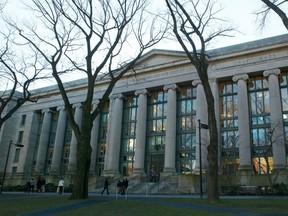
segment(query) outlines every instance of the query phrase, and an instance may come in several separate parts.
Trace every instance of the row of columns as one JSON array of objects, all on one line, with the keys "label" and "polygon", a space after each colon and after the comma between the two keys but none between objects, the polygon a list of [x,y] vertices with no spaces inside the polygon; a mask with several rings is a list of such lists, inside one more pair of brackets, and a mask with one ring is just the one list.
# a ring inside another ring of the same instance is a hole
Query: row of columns
[{"label": "row of columns", "polygon": [[[175,84],[172,84],[164,86],[163,90],[168,92],[166,128],[164,166],[163,174],[171,174],[176,173],[176,142],[177,98],[177,94],[178,86]],[[120,133],[122,124],[123,97],[122,95],[114,96],[113,114],[109,119],[111,127],[111,130],[108,130],[108,137],[110,137],[108,144],[106,155],[107,161],[104,172],[104,175],[119,175],[119,161],[121,137]],[[144,171],[145,161],[146,129],[147,115],[147,97],[148,91],[145,89],[141,90],[137,90],[135,94],[138,98],[137,121],[135,154],[133,174],[138,175],[145,175],[145,169]],[[193,85],[197,86],[197,118],[198,118],[207,123],[207,107],[203,87],[200,81],[194,81]],[[207,133],[202,137],[207,138]],[[204,154],[202,158],[206,157]],[[207,141],[203,143],[209,143]],[[205,148],[204,153],[205,155]]]},{"label": "row of columns", "polygon": [[[109,175],[119,175],[119,164],[121,137],[121,133],[123,110],[123,94],[113,95],[110,99],[110,104],[106,154],[105,157],[104,174]],[[274,130],[273,136],[277,142],[273,144],[274,168],[283,167],[286,163],[283,127],[280,91],[278,77],[280,73],[278,69],[264,71],[263,75],[268,77],[269,87],[271,118],[271,126]],[[234,82],[237,82],[238,88],[238,102],[242,107],[238,111],[238,118],[240,170],[251,170],[251,153],[250,140],[249,117],[248,94],[247,81],[249,77],[247,74],[236,75],[232,78]],[[168,92],[167,111],[166,140],[164,168],[163,173],[176,173],[176,168],[175,160],[176,154],[176,124],[177,102],[177,90],[178,88],[176,84],[165,85],[163,89]],[[138,102],[135,156],[133,173],[139,175],[145,174],[145,156],[146,134],[147,104],[147,89],[135,91],[135,95],[139,97]],[[64,107],[58,107],[59,116],[53,154],[53,158],[51,166],[51,172],[56,174],[60,172],[60,168],[66,124],[66,115]],[[51,109],[43,110],[44,116],[39,144],[35,171],[40,173],[44,170],[49,138],[49,133],[51,125],[51,117],[52,119]],[[196,115],[196,119],[200,119],[202,123],[207,123],[207,106],[203,86],[199,80],[195,80],[191,84],[197,88]],[[92,147],[92,157],[91,172],[94,173],[96,169],[95,165],[98,139],[99,117],[97,117],[94,122],[91,139]],[[76,148],[77,142],[74,134],[72,132],[69,160],[69,166],[72,172],[76,161]],[[75,106],[75,121],[79,124],[81,124],[82,111],[80,103]],[[204,145],[209,143],[209,134],[207,130],[201,130],[201,141]],[[202,148],[203,164],[205,167],[207,163],[207,148]],[[196,140],[200,140],[197,129]],[[197,167],[199,164],[199,159],[197,154]],[[197,144],[197,152],[199,148]]]},{"label": "row of columns", "polygon": [[[263,75],[268,78],[269,88],[270,115],[271,119],[272,139],[274,142],[272,146],[274,163],[274,169],[286,167],[286,154],[284,140],[283,124],[281,104],[281,100],[278,76],[281,72],[280,69],[272,69],[264,71]],[[251,152],[250,139],[249,116],[248,95],[248,91],[247,82],[250,77],[246,74],[239,75],[235,75],[232,81],[237,82],[238,88],[238,104],[241,105],[241,109],[238,109],[238,120],[239,144],[240,170],[251,170]]]},{"label": "row of columns", "polygon": [[[110,96],[110,114],[108,126],[107,145],[105,158],[104,173],[106,175],[119,175],[119,164],[121,137],[121,133],[123,110],[123,100],[124,98],[122,94]],[[176,173],[176,153],[176,136],[177,90],[178,88],[176,84],[165,85],[163,89],[168,92],[167,111],[166,140],[164,168],[163,173]],[[147,112],[147,97],[148,91],[144,89],[135,91],[135,95],[139,97],[138,102],[136,137],[135,157],[133,174],[146,174],[144,169],[145,163],[146,126]],[[60,174],[61,165],[61,161],[63,153],[63,146],[67,121],[66,114],[64,106],[56,108],[59,114],[55,139],[50,173],[56,175]],[[52,110],[48,109],[42,111],[44,114],[35,168],[35,172],[39,173],[43,173],[45,167],[47,151],[49,143],[49,137],[51,126]],[[193,85],[197,87],[197,118],[201,119],[203,122],[207,121],[207,108],[205,100],[203,87],[200,82],[194,80]],[[90,170],[91,174],[95,174],[96,166],[97,147],[99,131],[100,120],[99,115],[95,120],[93,126],[91,139],[92,149],[91,161],[92,161]],[[74,133],[72,132],[69,157],[69,165],[68,170],[73,172],[75,168],[76,158],[76,150],[77,142]],[[82,113],[81,104],[76,104],[72,106],[75,108],[75,122],[81,126],[81,121]],[[202,136],[205,140],[206,135]]]}]

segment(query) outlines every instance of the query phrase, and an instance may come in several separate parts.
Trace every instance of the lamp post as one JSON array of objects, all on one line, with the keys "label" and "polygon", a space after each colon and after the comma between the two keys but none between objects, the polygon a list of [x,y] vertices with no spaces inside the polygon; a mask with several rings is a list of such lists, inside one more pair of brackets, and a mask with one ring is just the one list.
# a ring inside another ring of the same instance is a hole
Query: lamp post
[{"label": "lamp post", "polygon": [[209,126],[206,124],[202,124],[200,118],[198,121],[199,125],[198,123],[199,131],[199,166],[200,172],[199,170],[200,174],[199,173],[200,181],[199,179],[200,187],[200,196],[201,200],[203,198],[203,194],[202,179],[202,157],[201,142],[201,128],[205,129],[209,129]]},{"label": "lamp post", "polygon": [[3,176],[2,182],[1,185],[1,190],[0,192],[2,195],[4,184],[6,173],[7,166],[8,162],[9,156],[11,145],[13,145],[17,147],[21,147],[21,148],[25,146],[21,144],[14,144],[12,141],[12,139],[9,144],[8,149],[6,160],[5,165]]}]

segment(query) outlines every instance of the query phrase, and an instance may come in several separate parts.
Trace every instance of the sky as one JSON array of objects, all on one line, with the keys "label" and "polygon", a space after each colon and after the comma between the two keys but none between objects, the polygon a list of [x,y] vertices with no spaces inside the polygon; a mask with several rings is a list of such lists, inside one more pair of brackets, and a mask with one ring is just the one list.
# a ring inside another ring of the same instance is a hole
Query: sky
[{"label": "sky", "polygon": [[[252,13],[254,13],[260,9],[263,4],[261,0],[215,0],[219,3],[221,3],[223,8],[222,13],[222,18],[228,21],[238,32],[235,32],[234,37],[230,38],[224,37],[214,41],[208,49],[213,49],[237,44],[261,39],[274,36],[288,33],[281,21],[279,17],[273,13],[270,13],[265,28],[261,31],[258,30],[258,24],[256,21],[256,15]],[[28,15],[27,10],[23,10],[23,5],[20,4],[21,1],[27,2],[24,0],[9,0],[6,8],[5,9],[7,13],[13,16],[19,15],[21,22],[21,17],[28,17],[33,19],[35,18]],[[155,49],[160,49],[179,50],[183,50],[180,46],[177,41],[163,41],[152,48]],[[153,4],[157,4],[158,7],[165,7],[165,0],[150,0]],[[50,85],[51,83],[46,84]]]},{"label": "sky", "polygon": [[[227,46],[241,43],[260,39],[274,36],[288,33],[288,32],[283,25],[279,17],[273,13],[269,14],[266,27],[261,31],[258,30],[258,25],[256,21],[256,15],[252,13],[254,13],[260,9],[263,4],[261,0],[216,0],[218,4],[220,2],[223,8],[222,14],[224,19],[230,22],[231,24],[240,33],[235,33],[234,38],[223,38],[217,41],[213,44],[213,48],[223,47]],[[19,14],[24,15],[22,14],[26,12],[22,8],[21,4],[18,3],[24,0],[9,0],[7,7],[7,12],[14,15]],[[175,43],[168,43],[171,44],[168,48],[166,42],[160,43],[153,48],[168,49],[182,49],[175,40]],[[165,7],[165,0],[150,0],[152,4],[156,4],[156,5],[161,7]],[[14,13],[19,10],[19,13]]]},{"label": "sky", "polygon": [[288,30],[285,28],[277,14],[271,13],[269,14],[265,28],[261,31],[258,30],[258,24],[256,21],[256,15],[252,13],[254,13],[260,9],[263,4],[260,0],[222,0],[224,9],[223,12],[227,16],[227,20],[231,20],[231,23],[236,26],[236,29],[242,33],[237,34],[234,38],[225,38],[224,40],[217,42],[220,43],[215,46],[220,47],[227,46],[260,39],[274,36],[288,33]]},{"label": "sky", "polygon": [[[232,38],[228,37],[222,37],[212,43],[210,48],[218,48],[261,39],[271,37],[288,33],[288,30],[284,26],[279,17],[275,13],[270,13],[267,19],[265,28],[261,32],[258,28],[257,17],[255,14],[264,4],[259,0],[216,0],[221,4],[223,9],[221,13],[223,17],[222,18],[229,22],[237,30]],[[175,49],[177,50],[182,48],[176,43],[172,45],[168,49]],[[162,44],[156,45],[156,48],[167,48],[167,44]]]}]

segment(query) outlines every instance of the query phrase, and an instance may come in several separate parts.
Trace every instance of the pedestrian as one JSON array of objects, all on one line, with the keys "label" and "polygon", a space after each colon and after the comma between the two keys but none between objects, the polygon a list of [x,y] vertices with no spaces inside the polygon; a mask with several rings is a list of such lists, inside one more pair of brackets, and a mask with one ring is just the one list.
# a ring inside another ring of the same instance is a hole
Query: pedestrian
[{"label": "pedestrian", "polygon": [[104,187],[101,193],[103,196],[103,194],[106,189],[107,195],[109,195],[109,189],[108,188],[110,184],[108,181],[108,178],[106,178],[104,183]]},{"label": "pedestrian", "polygon": [[41,192],[41,186],[42,182],[41,181],[41,177],[39,176],[37,180],[36,187],[37,188],[37,192]]},{"label": "pedestrian", "polygon": [[154,169],[152,168],[150,172],[150,180],[151,182],[155,182],[156,180],[156,173]]},{"label": "pedestrian", "polygon": [[64,178],[61,178],[58,184],[58,189],[57,190],[59,194],[62,194],[64,191],[64,184],[65,186]]},{"label": "pedestrian", "polygon": [[34,192],[35,186],[35,182],[34,178],[31,178],[30,183],[30,190],[33,194]]},{"label": "pedestrian", "polygon": [[27,179],[25,189],[25,193],[29,193],[30,191],[30,179]]},{"label": "pedestrian", "polygon": [[46,182],[45,178],[42,177],[41,180],[41,192],[45,192],[45,188]]},{"label": "pedestrian", "polygon": [[124,186],[124,191],[127,195],[128,182],[129,182],[127,178],[125,178],[124,182],[123,180]]}]

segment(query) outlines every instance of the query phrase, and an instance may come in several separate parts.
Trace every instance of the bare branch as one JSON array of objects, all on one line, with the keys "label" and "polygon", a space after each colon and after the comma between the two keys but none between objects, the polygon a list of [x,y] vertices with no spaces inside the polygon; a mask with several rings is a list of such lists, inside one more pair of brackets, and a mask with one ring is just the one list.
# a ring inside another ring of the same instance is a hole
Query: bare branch
[{"label": "bare branch", "polygon": [[261,0],[264,4],[262,8],[257,12],[255,14],[257,15],[257,19],[259,23],[259,29],[261,29],[261,30],[265,27],[268,15],[270,14],[271,10],[277,14],[282,21],[283,24],[288,31],[288,18],[284,9],[288,2],[287,0]]}]

